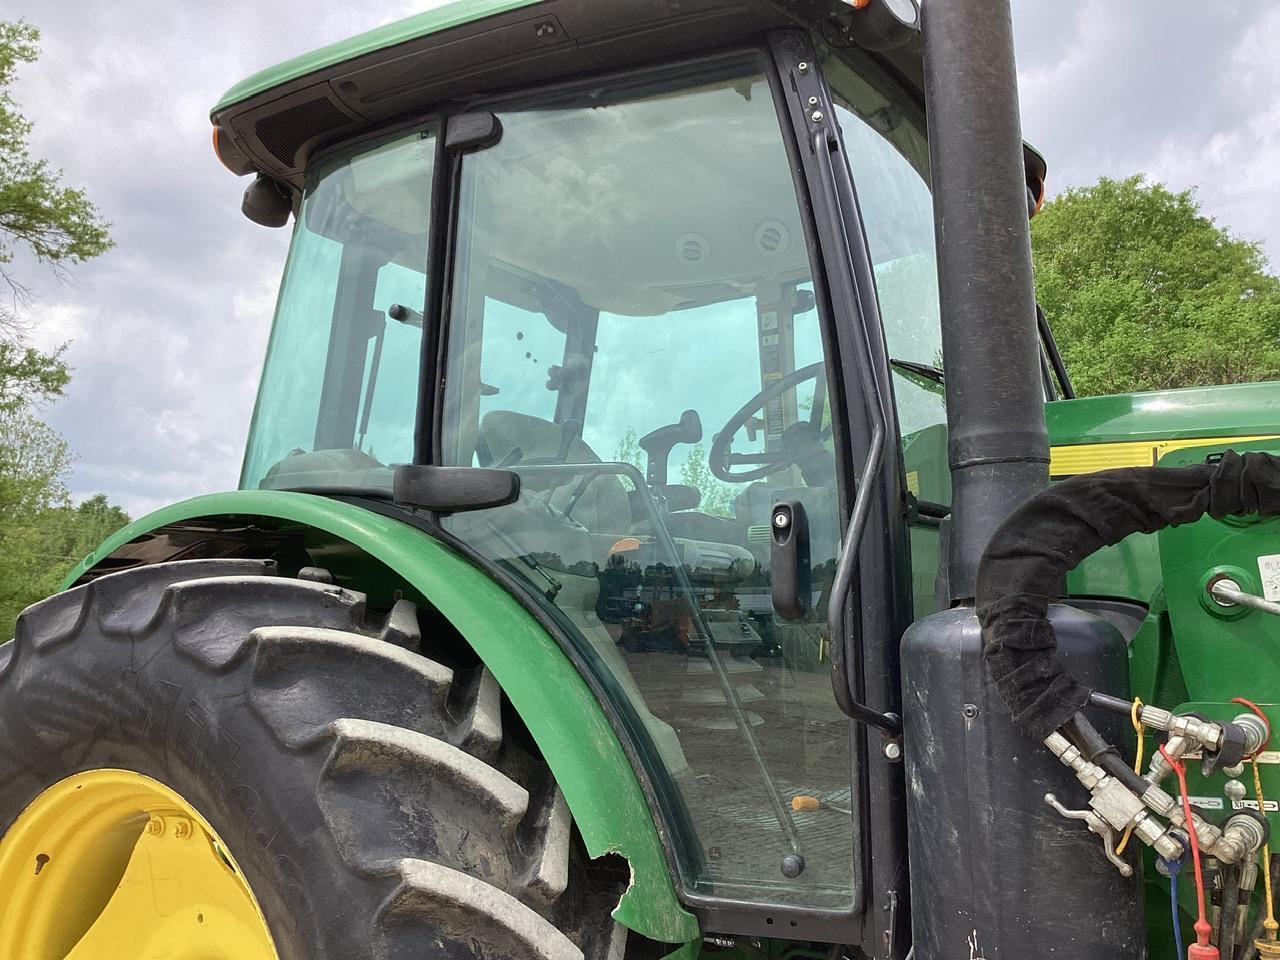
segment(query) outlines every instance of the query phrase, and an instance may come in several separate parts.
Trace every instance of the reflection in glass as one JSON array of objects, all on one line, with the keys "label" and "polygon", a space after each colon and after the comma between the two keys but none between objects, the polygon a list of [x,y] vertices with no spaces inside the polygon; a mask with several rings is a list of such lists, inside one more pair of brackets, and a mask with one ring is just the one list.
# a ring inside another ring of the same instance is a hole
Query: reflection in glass
[{"label": "reflection in glass", "polygon": [[[854,894],[849,724],[833,704],[824,615],[839,542],[839,513],[824,354],[802,222],[769,86],[752,60],[717,77],[651,87],[604,87],[499,112],[504,132],[500,144],[465,157],[449,333],[442,445],[447,463],[507,468],[522,475],[522,497],[508,507],[447,518],[446,529],[525,584],[528,593],[573,639],[634,729],[677,834],[683,880],[695,891],[752,901],[848,910]],[[783,499],[801,503],[811,525],[812,587],[807,617],[786,623],[772,613],[769,544],[770,507]],[[799,851],[808,865],[798,877],[783,876],[782,859]]]}]

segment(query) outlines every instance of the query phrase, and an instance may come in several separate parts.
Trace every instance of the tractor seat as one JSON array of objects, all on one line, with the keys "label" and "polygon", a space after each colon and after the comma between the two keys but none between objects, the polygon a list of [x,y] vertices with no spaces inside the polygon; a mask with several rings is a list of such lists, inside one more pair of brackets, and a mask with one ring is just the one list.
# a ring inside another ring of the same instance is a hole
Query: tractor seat
[{"label": "tractor seat", "polygon": [[[542,497],[551,507],[586,528],[592,537],[594,561],[602,568],[621,539],[638,535],[647,542],[653,533],[651,517],[643,516],[635,523],[629,496],[618,474],[604,473],[586,478],[568,477],[545,493],[523,491],[521,496]],[[577,436],[564,445],[564,426],[543,419],[509,411],[491,411],[481,419],[477,453],[482,465],[515,469],[533,463],[598,464],[602,459]],[[737,538],[737,527],[723,518],[687,511],[670,515],[669,527],[682,563],[697,581],[707,578],[736,580],[753,572],[756,564],[752,554],[743,547],[719,538],[686,537],[678,534],[686,532],[723,532]],[[706,523],[695,523],[697,517],[705,518]]]}]

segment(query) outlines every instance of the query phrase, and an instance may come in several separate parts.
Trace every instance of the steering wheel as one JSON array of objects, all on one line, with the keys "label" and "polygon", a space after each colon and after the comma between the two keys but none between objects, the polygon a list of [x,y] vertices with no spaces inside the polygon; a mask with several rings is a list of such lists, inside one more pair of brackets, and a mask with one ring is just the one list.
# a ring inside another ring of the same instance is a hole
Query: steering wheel
[{"label": "steering wheel", "polygon": [[[757,480],[786,468],[808,454],[810,450],[784,440],[782,449],[748,454],[733,454],[729,446],[737,432],[748,424],[753,414],[807,380],[815,380],[814,398],[805,433],[805,442],[823,441],[831,436],[831,425],[823,426],[825,399],[825,363],[820,361],[795,370],[761,390],[737,411],[714,436],[708,456],[710,470],[715,477],[733,484]],[[733,467],[756,465],[749,469],[737,470]]]}]

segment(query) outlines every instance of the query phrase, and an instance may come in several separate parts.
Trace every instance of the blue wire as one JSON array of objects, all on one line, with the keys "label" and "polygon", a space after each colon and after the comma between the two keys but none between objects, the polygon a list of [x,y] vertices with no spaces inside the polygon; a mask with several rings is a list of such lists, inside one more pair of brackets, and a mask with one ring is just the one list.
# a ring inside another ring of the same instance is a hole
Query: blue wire
[{"label": "blue wire", "polygon": [[1176,946],[1178,960],[1182,960],[1185,954],[1180,921],[1177,888],[1177,882],[1178,870],[1172,870],[1170,877],[1170,894],[1173,930]]}]

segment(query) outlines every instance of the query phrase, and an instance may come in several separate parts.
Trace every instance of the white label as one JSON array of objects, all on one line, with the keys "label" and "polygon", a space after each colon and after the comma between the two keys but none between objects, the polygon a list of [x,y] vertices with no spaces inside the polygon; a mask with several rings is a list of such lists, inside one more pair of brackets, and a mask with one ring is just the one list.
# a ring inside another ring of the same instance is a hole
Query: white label
[{"label": "white label", "polygon": [[1280,764],[1280,751],[1265,751],[1257,755],[1257,759],[1260,764]]},{"label": "white label", "polygon": [[776,330],[778,326],[778,313],[774,311],[761,312],[761,330]]},{"label": "white label", "polygon": [[1259,571],[1263,586],[1263,591],[1265,599],[1272,601],[1280,600],[1280,554],[1259,556],[1257,560]]},{"label": "white label", "polygon": [[[1237,810],[1248,809],[1255,810],[1259,808],[1256,800],[1246,799],[1244,800],[1232,800],[1232,809]],[[1280,811],[1280,804],[1272,800],[1265,800],[1265,812],[1276,812]]]}]

